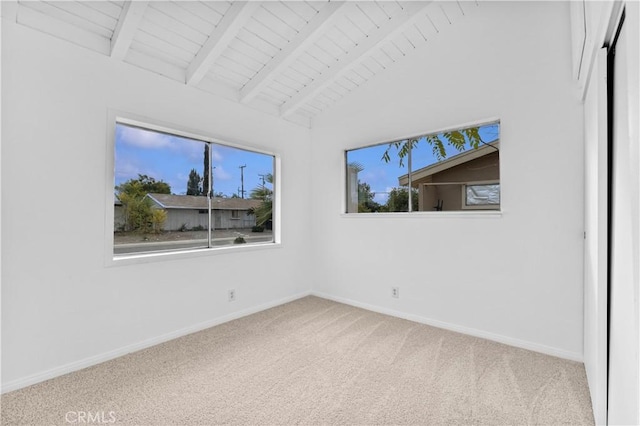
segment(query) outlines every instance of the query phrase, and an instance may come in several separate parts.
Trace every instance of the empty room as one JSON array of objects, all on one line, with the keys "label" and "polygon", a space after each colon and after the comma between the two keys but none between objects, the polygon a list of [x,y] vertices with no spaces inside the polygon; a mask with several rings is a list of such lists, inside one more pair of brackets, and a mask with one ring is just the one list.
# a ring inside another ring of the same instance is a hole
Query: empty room
[{"label": "empty room", "polygon": [[640,4],[636,1],[82,1],[6,1],[1,2],[1,205],[1,423],[8,425],[120,424],[124,425],[305,424],[526,425],[640,425],[640,84]]}]

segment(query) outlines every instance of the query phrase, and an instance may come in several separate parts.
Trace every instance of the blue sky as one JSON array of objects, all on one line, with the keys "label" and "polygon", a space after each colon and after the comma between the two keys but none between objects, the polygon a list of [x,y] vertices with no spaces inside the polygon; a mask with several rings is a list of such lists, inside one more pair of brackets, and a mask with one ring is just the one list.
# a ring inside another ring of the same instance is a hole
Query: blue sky
[{"label": "blue sky", "polygon": [[[117,124],[115,142],[115,186],[132,178],[137,178],[139,174],[145,174],[159,180],[167,182],[174,194],[186,194],[189,173],[193,167],[202,177],[204,161],[204,143],[189,139],[128,126]],[[228,196],[238,193],[241,183],[241,173],[239,166],[244,165],[244,180],[245,198],[249,197],[249,191],[263,183],[258,174],[273,173],[273,156],[255,153],[221,145],[212,144],[212,164],[215,168],[213,172],[215,193],[222,192]]]},{"label": "blue sky", "polygon": [[[389,144],[385,143],[380,145],[349,151],[347,155],[347,163],[357,162],[364,167],[358,175],[360,182],[368,183],[375,194],[374,200],[379,203],[386,203],[389,191],[393,188],[398,186],[398,177],[408,173],[406,157],[402,167],[398,164],[397,149],[391,148],[390,154],[391,160],[388,164],[381,159]],[[416,170],[425,167],[438,161],[433,154],[431,146],[422,138],[412,151],[412,170]],[[495,123],[481,126],[479,131],[483,141],[491,142],[499,138],[499,123]],[[448,158],[461,152],[445,143]],[[445,141],[444,137],[440,136],[441,140]]]}]

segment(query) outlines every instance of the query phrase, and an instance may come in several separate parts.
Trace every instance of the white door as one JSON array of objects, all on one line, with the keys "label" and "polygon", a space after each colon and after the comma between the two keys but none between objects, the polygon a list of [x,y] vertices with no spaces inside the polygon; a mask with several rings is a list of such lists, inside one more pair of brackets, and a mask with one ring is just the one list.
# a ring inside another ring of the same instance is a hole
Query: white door
[{"label": "white door", "polygon": [[640,211],[638,207],[640,193],[638,136],[638,3],[627,2],[627,10],[617,40],[613,46],[613,88],[612,145],[611,230],[609,363],[608,424],[613,425],[640,424],[639,327],[638,308],[640,251],[638,247],[639,241]]},{"label": "white door", "polygon": [[593,409],[596,424],[601,425],[606,424],[607,412],[607,350],[608,346],[607,333],[608,307],[607,299],[608,291],[608,200],[607,196],[608,184],[608,161],[607,152],[608,148],[607,97],[607,62],[608,48],[602,48],[597,54],[585,98],[585,220],[584,272],[584,362],[590,390]]}]

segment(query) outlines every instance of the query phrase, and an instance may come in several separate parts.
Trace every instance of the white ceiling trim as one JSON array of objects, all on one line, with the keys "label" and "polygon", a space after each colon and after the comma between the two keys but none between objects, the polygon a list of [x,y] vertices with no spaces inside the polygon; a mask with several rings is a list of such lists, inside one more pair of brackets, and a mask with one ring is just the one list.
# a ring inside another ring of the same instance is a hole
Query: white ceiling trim
[{"label": "white ceiling trim", "polygon": [[303,52],[323,35],[326,29],[332,23],[332,17],[336,16],[336,12],[342,8],[348,2],[331,2],[314,16],[308,24],[303,27],[294,40],[289,43],[272,58],[240,91],[240,98],[241,102],[248,102],[254,99],[273,79],[277,75],[287,67]]},{"label": "white ceiling trim", "polygon": [[127,1],[124,5],[110,44],[110,56],[117,60],[123,60],[127,53],[147,7],[149,1]]},{"label": "white ceiling trim", "polygon": [[381,26],[376,31],[371,33],[363,42],[359,44],[346,54],[343,60],[330,68],[281,106],[280,113],[282,117],[288,117],[317,95],[336,80],[358,65],[370,55],[374,51],[390,38],[400,33],[404,28],[412,23],[417,17],[422,17],[421,13],[429,6],[431,2],[405,2],[401,13],[389,19]]},{"label": "white ceiling trim", "polygon": [[226,48],[251,16],[260,3],[255,1],[253,2],[247,1],[245,2],[234,2],[229,9],[224,15],[194,59],[188,67],[186,71],[186,84],[191,85],[197,85],[207,73],[213,64]]}]

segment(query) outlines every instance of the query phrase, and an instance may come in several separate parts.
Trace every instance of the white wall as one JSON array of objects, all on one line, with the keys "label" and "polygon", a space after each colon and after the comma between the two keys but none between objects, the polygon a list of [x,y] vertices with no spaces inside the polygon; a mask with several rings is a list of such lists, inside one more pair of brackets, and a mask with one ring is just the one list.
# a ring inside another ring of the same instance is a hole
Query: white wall
[{"label": "white wall", "polygon": [[[582,308],[583,178],[582,110],[572,72],[570,48],[569,7],[567,3],[482,2],[468,18],[442,31],[439,37],[372,80],[315,121],[312,136],[312,200],[315,277],[313,291],[337,299],[465,331],[573,359],[582,359]],[[503,214],[499,217],[455,216],[341,216],[344,194],[344,150],[382,141],[492,118],[501,118],[501,173]],[[391,298],[391,285],[400,287],[400,299]]]},{"label": "white wall", "polygon": [[[309,131],[141,70],[7,21],[2,26],[2,206],[7,208],[2,211],[2,389],[13,389],[160,340],[181,329],[192,329],[309,292],[311,283],[307,278],[309,234]],[[275,152],[282,156],[283,246],[278,248],[202,256],[186,259],[106,268],[104,251],[106,199],[107,122],[108,108],[126,111]],[[236,288],[237,301],[227,303],[227,288]]]}]

